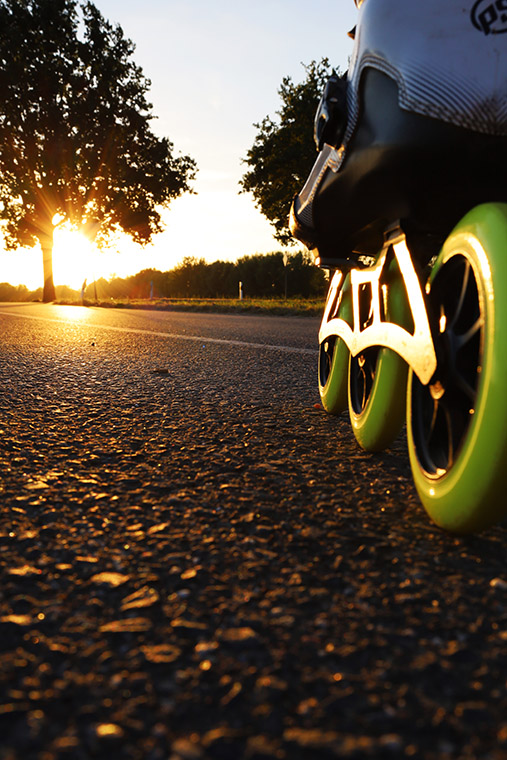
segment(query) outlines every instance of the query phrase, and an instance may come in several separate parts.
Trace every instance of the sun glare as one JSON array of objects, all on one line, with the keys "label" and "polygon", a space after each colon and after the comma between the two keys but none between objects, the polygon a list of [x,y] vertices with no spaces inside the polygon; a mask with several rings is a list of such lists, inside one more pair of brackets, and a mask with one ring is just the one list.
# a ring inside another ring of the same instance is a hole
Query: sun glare
[{"label": "sun glare", "polygon": [[[175,199],[169,210],[162,215],[168,229],[159,235],[154,236],[153,243],[143,248],[121,233],[111,238],[108,245],[101,250],[82,234],[72,230],[57,216],[54,221],[58,225],[54,232],[53,270],[55,286],[66,285],[79,292],[85,279],[88,285],[101,278],[129,277],[144,269],[153,268],[164,272],[172,269],[186,256],[203,258],[209,262],[220,260],[234,260],[240,256],[277,250],[278,243],[274,240],[268,223],[253,206],[246,196],[226,191],[206,191],[205,187],[202,194],[185,196]],[[42,286],[43,280],[41,251],[39,246],[14,252],[3,251],[0,245],[0,282],[9,282],[14,285],[25,284],[32,290]],[[221,220],[223,207],[229,210],[228,222],[224,229]]]},{"label": "sun glare", "polygon": [[55,284],[68,286],[74,289],[80,289],[85,279],[92,281],[96,275],[94,270],[95,266],[96,250],[91,241],[82,234],[64,227],[60,227],[55,230],[53,254],[53,268]]}]

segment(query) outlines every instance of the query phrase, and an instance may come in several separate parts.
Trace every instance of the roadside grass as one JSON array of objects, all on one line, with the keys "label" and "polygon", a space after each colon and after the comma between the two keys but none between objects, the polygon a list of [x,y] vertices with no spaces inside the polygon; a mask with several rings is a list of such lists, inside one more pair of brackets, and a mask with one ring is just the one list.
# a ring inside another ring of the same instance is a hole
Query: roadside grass
[{"label": "roadside grass", "polygon": [[151,299],[111,299],[94,300],[86,299],[61,299],[55,302],[59,305],[76,305],[91,306],[104,308],[139,309],[170,311],[184,311],[218,313],[283,315],[292,316],[321,316],[325,303],[324,299],[308,299],[300,298],[278,299],[256,299],[252,298],[236,299],[163,298]]}]

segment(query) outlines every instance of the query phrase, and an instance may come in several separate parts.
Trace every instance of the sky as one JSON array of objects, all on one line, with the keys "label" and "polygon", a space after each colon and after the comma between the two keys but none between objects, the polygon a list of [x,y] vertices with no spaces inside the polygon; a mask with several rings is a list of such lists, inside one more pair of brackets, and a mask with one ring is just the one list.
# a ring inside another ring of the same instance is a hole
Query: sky
[{"label": "sky", "polygon": [[[273,238],[271,225],[256,208],[251,194],[240,193],[239,181],[247,168],[242,161],[256,136],[255,124],[267,115],[274,117],[280,104],[278,89],[284,76],[290,75],[295,82],[304,80],[304,64],[327,56],[332,65],[345,72],[353,44],[346,34],[355,24],[357,11],[353,0],[256,0],[95,0],[95,4],[108,21],[119,24],[136,47],[133,59],[152,83],[149,97],[156,119],[152,123],[153,131],[172,140],[175,154],[188,154],[197,162],[198,172],[193,186],[197,194],[176,198],[163,216],[167,228],[145,249],[121,239],[108,252],[94,252],[85,242],[62,232],[54,245],[54,283],[78,287],[85,278],[124,276],[152,267],[166,272],[187,256],[216,260],[233,260],[241,256],[280,250],[280,244]],[[0,280],[35,287],[42,284],[41,250],[6,252],[0,249]]]}]

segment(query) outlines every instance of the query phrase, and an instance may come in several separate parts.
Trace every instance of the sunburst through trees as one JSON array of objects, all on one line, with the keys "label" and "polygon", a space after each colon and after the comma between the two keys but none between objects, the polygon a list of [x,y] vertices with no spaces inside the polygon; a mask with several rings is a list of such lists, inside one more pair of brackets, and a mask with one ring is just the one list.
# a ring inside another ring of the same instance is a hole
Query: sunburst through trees
[{"label": "sunburst through trees", "polygon": [[195,162],[188,156],[174,156],[174,145],[166,137],[158,138],[151,129],[152,106],[147,99],[150,82],[132,59],[134,44],[125,37],[121,28],[106,21],[93,3],[74,0],[0,0],[0,221],[6,248],[41,245],[44,270],[44,302],[55,298],[52,268],[52,254],[56,219],[63,220],[99,243],[113,233],[123,231],[140,244],[148,242],[162,227],[160,212],[172,199],[189,190],[195,171]]}]

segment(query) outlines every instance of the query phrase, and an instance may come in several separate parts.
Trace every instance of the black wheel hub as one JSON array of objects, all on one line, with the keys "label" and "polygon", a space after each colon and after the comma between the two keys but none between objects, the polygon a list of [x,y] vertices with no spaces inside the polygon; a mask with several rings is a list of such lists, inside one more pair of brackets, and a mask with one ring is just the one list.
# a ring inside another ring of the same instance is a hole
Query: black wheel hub
[{"label": "black wheel hub", "polygon": [[439,477],[445,474],[454,464],[474,413],[483,348],[484,317],[475,274],[472,265],[464,255],[457,254],[444,263],[434,277],[430,294],[432,312],[438,320],[437,343],[438,367],[428,386],[423,386],[415,376],[412,385],[412,433],[418,459],[421,467],[430,477]]},{"label": "black wheel hub", "polygon": [[379,350],[377,347],[367,349],[357,356],[350,359],[350,377],[349,375],[351,404],[355,413],[359,415],[364,411],[370,397],[375,379]]}]

